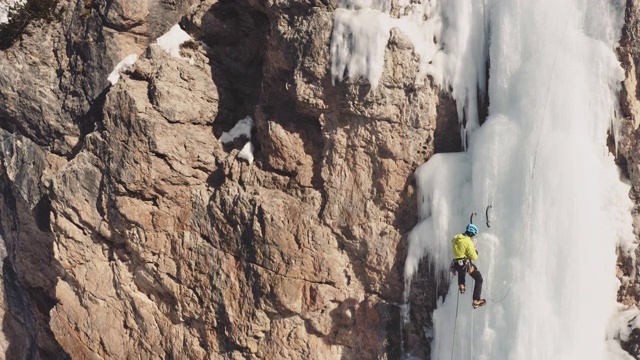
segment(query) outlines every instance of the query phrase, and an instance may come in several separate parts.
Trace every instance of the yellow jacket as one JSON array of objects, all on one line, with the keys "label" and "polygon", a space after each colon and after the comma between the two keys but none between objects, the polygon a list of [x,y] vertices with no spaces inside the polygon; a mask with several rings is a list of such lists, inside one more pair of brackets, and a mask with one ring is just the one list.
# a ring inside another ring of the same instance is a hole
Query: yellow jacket
[{"label": "yellow jacket", "polygon": [[458,259],[465,258],[473,260],[477,259],[478,257],[474,244],[470,237],[463,234],[457,234],[452,240],[453,259]]}]

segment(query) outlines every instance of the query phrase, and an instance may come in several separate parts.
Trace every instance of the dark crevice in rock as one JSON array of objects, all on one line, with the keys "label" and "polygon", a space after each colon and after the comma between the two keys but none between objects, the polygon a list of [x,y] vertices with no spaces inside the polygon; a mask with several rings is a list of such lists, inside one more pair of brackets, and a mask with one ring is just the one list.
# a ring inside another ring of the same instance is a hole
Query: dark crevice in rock
[{"label": "dark crevice in rock", "polygon": [[219,353],[223,355],[226,353],[230,353],[234,351],[240,351],[244,349],[234,342],[232,338],[227,335],[233,330],[228,328],[233,324],[229,316],[227,310],[224,306],[223,302],[220,307],[216,309],[215,314],[215,318],[218,319],[218,325],[219,326],[215,327],[216,334],[215,338],[218,344]]},{"label": "dark crevice in rock", "polygon": [[38,220],[34,215],[41,216],[49,212],[48,200],[41,200],[32,211],[5,174],[0,179],[0,238],[4,243],[0,248],[7,249],[3,264],[2,273],[6,307],[6,311],[3,321],[3,331],[9,342],[5,357],[20,359],[46,359],[51,358],[68,359],[69,357],[62,349],[53,335],[49,326],[49,311],[55,304],[55,286],[59,273],[53,251],[53,237],[48,226],[42,219]]},{"label": "dark crevice in rock", "polygon": [[223,168],[219,167],[211,173],[206,182],[209,187],[214,188],[220,188],[225,182],[226,178],[227,178]]},{"label": "dark crevice in rock", "polygon": [[170,273],[164,272],[165,275],[174,282],[179,285],[182,286],[183,284],[182,280],[178,277],[175,276]]},{"label": "dark crevice in rock", "polygon": [[257,209],[255,218],[257,219],[259,225],[260,231],[260,235],[263,238],[267,237],[266,236],[265,231],[266,227],[264,209],[260,206],[258,206]]},{"label": "dark crevice in rock", "polygon": [[[3,290],[6,298],[5,300],[9,309],[8,314],[5,314],[3,320],[3,333],[9,335],[9,346],[5,354],[11,358],[39,358],[35,344],[35,335],[30,330],[34,325],[34,321],[32,317],[31,308],[28,297],[20,283],[14,270],[8,258],[4,258],[2,269],[3,281]],[[22,335],[13,338],[14,333]]]},{"label": "dark crevice in rock", "polygon": [[57,301],[49,296],[47,294],[42,288],[36,287],[29,287],[25,289],[29,295],[30,299],[32,299],[41,316],[45,319],[45,322],[48,322],[49,318],[49,314],[51,310],[57,303]]},{"label": "dark crevice in rock", "polygon": [[326,207],[328,204],[328,197],[325,190],[323,188],[320,192],[321,196],[321,202],[318,213],[318,219],[322,219],[324,227],[328,224],[324,221],[325,217],[325,213]]},{"label": "dark crevice in rock", "polygon": [[[107,198],[108,188],[107,190],[108,185],[106,181],[106,177],[104,175],[99,182],[98,190],[96,198],[97,198],[99,203],[104,201],[105,198]],[[96,204],[96,209],[98,213],[102,219],[106,219],[107,217],[107,211],[104,206],[98,206],[103,204]]]},{"label": "dark crevice in rock", "polygon": [[102,17],[98,8],[98,2],[92,2],[88,9],[83,2],[77,2],[72,21],[68,22],[68,27],[65,32],[66,42],[66,56],[69,60],[69,71],[70,77],[61,90],[64,95],[62,107],[70,113],[72,118],[81,123],[84,116],[89,110],[93,99],[97,99],[102,92],[107,88],[108,82],[105,74],[109,74],[118,61],[109,55],[106,42],[104,38]]},{"label": "dark crevice in rock", "polygon": [[[2,268],[3,288],[8,309],[3,318],[3,333],[8,337],[9,345],[4,355],[9,359],[70,359],[69,355],[65,353],[56,341],[50,329],[42,326],[48,321],[48,311],[55,305],[55,301],[47,296],[42,290],[25,288],[21,283],[9,259],[5,257]],[[32,295],[36,296],[35,301]],[[34,311],[38,311],[37,315]]]},{"label": "dark crevice in rock", "polygon": [[436,125],[434,133],[434,137],[433,141],[434,145],[434,152],[439,153],[458,152],[462,150],[463,146],[460,134],[460,123],[458,117],[455,101],[448,92],[440,92],[437,110]]},{"label": "dark crevice in rock", "polygon": [[153,151],[154,150],[150,150],[150,154],[154,156],[159,159],[163,160],[166,164],[173,172],[177,172],[170,160],[168,155]]},{"label": "dark crevice in rock", "polygon": [[[397,206],[397,208],[394,214],[394,219],[393,226],[398,229],[400,234],[404,234],[410,231],[418,222],[418,214],[416,206],[416,186],[414,173],[411,173],[406,180],[402,190],[401,201]],[[397,256],[401,256],[399,252]]]},{"label": "dark crevice in rock", "polygon": [[[482,125],[486,121],[489,114],[489,110],[490,100],[488,91],[489,87],[490,67],[490,59],[488,56],[485,60],[485,78],[484,89],[488,89],[484,92],[484,94],[478,86],[477,93],[477,105],[478,111],[479,125]],[[485,52],[487,54],[489,53],[489,49],[488,40],[487,41],[487,48]],[[489,39],[490,35],[486,38]]]},{"label": "dark crevice in rock", "polygon": [[606,143],[609,151],[614,157],[614,161],[616,165],[620,168],[621,172],[621,176],[622,176],[626,179],[631,179],[631,175],[629,171],[628,161],[626,157],[618,153],[616,147],[614,135],[609,131],[608,131]]},{"label": "dark crevice in rock", "polygon": [[199,293],[198,289],[193,286],[187,286],[188,289],[192,291],[193,295],[197,298],[199,307],[202,307],[207,305],[204,300],[202,295]]},{"label": "dark crevice in rock", "polygon": [[104,105],[106,100],[106,96],[110,89],[108,86],[98,96],[98,97],[91,101],[91,104],[87,113],[78,119],[78,124],[80,132],[80,139],[74,147],[68,157],[68,161],[72,159],[84,148],[87,135],[95,131],[103,131]]},{"label": "dark crevice in rock", "polygon": [[229,131],[238,120],[252,114],[260,96],[260,86],[262,79],[262,66],[266,41],[269,25],[267,17],[244,2],[225,0],[216,3],[203,15],[200,28],[186,18],[180,23],[190,34],[205,44],[210,63],[212,76],[218,90],[219,100],[219,106],[218,113],[214,121],[214,134],[218,139],[223,131]]},{"label": "dark crevice in rock", "polygon": [[632,357],[636,359],[640,359],[640,329],[635,328],[631,332],[627,341],[621,341],[621,345],[622,349],[628,352]]},{"label": "dark crevice in rock", "polygon": [[449,280],[435,276],[435,268],[429,265],[429,258],[424,258],[420,263],[417,271],[410,284],[411,288],[409,299],[410,312],[409,313],[409,323],[402,329],[405,342],[404,346],[406,351],[415,356],[423,356],[428,355],[431,351],[431,339],[427,338],[425,332],[425,327],[431,330],[433,326],[432,317],[432,312],[436,307],[438,299],[443,298],[445,302],[448,290]]},{"label": "dark crevice in rock", "polygon": [[36,206],[32,210],[32,214],[34,218],[35,222],[37,226],[40,231],[45,232],[51,233],[50,215],[52,210],[51,205],[51,201],[48,196],[43,196]]},{"label": "dark crevice in rock", "polygon": [[403,357],[400,331],[402,322],[401,319],[401,313],[395,304],[389,303],[387,304],[380,304],[380,311],[383,315],[384,320],[382,323],[386,331],[386,340],[385,352],[390,359],[399,359]]}]

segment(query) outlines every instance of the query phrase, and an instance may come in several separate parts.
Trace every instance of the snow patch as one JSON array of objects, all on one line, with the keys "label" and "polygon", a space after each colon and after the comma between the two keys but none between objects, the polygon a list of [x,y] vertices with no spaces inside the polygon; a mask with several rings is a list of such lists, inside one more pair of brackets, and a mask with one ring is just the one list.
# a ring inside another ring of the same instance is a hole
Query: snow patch
[{"label": "snow patch", "polygon": [[162,49],[173,57],[181,58],[180,53],[180,45],[185,42],[191,39],[190,35],[180,28],[179,24],[176,24],[166,33],[157,39],[157,43]]},{"label": "snow patch", "polygon": [[254,158],[254,147],[251,141],[248,141],[244,146],[237,156],[239,158],[247,160],[250,165],[253,162]]},{"label": "snow patch", "polygon": [[247,160],[251,164],[254,159],[254,146],[251,141],[251,131],[254,125],[253,119],[249,116],[248,116],[243,119],[239,120],[233,128],[228,132],[223,132],[219,139],[223,144],[233,143],[237,139],[243,137],[249,140],[245,144],[237,156],[238,158]]},{"label": "snow patch", "polygon": [[249,141],[251,138],[251,131],[254,125],[253,119],[249,115],[243,119],[239,120],[233,128],[228,132],[223,132],[219,140],[225,144],[233,142],[237,138],[241,136],[245,136]]},{"label": "snow patch", "polygon": [[114,70],[109,75],[107,80],[113,85],[114,85],[119,81],[120,77],[120,73],[128,69],[136,62],[138,58],[138,54],[130,54],[115,66]]}]

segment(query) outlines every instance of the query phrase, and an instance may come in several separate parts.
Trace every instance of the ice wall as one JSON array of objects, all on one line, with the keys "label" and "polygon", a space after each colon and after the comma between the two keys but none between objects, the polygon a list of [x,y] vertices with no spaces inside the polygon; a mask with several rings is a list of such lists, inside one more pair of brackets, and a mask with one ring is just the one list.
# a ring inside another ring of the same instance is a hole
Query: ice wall
[{"label": "ice wall", "polygon": [[[472,311],[470,291],[458,299],[455,281],[433,315],[432,359],[476,359],[625,358],[617,340],[627,337],[636,308],[624,309],[615,301],[618,282],[615,276],[617,250],[631,253],[635,247],[631,224],[629,185],[622,180],[606,145],[607,131],[616,128],[617,90],[624,75],[615,53],[624,14],[624,1],[575,0],[560,2],[550,0],[528,1],[500,0],[463,1],[453,0],[407,2],[344,0],[335,13],[331,48],[333,80],[366,78],[374,89],[385,84],[382,67],[390,30],[397,27],[410,38],[420,59],[416,84],[422,84],[427,79],[451,90],[458,106],[462,137],[469,148],[462,154],[437,154],[416,170],[420,220],[410,235],[405,270],[407,290],[420,262],[426,259],[445,277],[450,259],[450,239],[465,228],[470,212],[476,212],[481,234],[478,240],[480,259],[476,262],[484,276],[487,307]],[[488,89],[490,101],[488,120],[479,128],[477,102]],[[488,228],[482,215],[487,205],[492,205],[492,227]],[[487,90],[486,66],[490,62]]]},{"label": "ice wall", "polygon": [[[420,189],[421,221],[410,235],[410,252],[404,274],[409,277],[415,270],[416,258],[425,254],[444,274],[448,265],[449,239],[458,232],[462,232],[470,211],[482,212],[489,203],[493,206],[493,221],[490,229],[479,220],[481,234],[478,241],[480,257],[477,263],[485,278],[486,307],[472,311],[470,294],[461,295],[456,322],[457,291],[454,280],[447,298],[433,314],[434,334],[432,358],[479,359],[538,359],[619,358],[622,353],[615,340],[622,333],[611,330],[612,318],[619,319],[616,292],[619,283],[615,276],[617,247],[630,252],[634,247],[630,212],[629,185],[622,181],[606,144],[607,131],[615,117],[618,87],[623,75],[614,50],[623,22],[624,2],[569,1],[561,3],[550,1],[525,2],[487,1],[491,37],[489,91],[491,102],[487,122],[470,137],[468,152],[445,161],[435,157],[416,171]],[[451,168],[459,168],[465,180],[462,184],[437,189],[431,184],[447,182]],[[615,320],[616,325],[627,326],[623,321]],[[453,345],[454,330],[457,340]]]}]

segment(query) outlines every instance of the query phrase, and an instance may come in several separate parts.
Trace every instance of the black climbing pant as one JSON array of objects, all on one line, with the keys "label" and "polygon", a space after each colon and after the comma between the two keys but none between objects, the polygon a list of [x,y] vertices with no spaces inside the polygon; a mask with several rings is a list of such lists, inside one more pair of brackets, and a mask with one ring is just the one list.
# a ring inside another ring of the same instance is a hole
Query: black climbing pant
[{"label": "black climbing pant", "polygon": [[475,280],[475,284],[473,292],[473,300],[481,300],[481,295],[483,279],[481,274],[476,267],[471,261],[462,259],[464,260],[454,260],[454,268],[458,275],[458,285],[465,285],[466,273],[468,273]]}]

